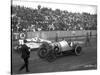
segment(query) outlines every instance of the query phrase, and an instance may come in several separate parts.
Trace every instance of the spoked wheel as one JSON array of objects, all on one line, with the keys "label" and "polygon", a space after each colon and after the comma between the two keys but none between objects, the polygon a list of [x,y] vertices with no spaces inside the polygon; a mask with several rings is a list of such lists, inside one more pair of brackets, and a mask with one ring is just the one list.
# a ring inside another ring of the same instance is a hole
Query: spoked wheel
[{"label": "spoked wheel", "polygon": [[61,56],[61,53],[59,47],[55,47],[54,50],[55,55],[57,56]]},{"label": "spoked wheel", "polygon": [[51,52],[47,55],[46,61],[47,60],[49,62],[53,62],[56,58],[55,54]]},{"label": "spoked wheel", "polygon": [[82,49],[80,46],[76,46],[75,51],[75,55],[81,55]]},{"label": "spoked wheel", "polygon": [[47,56],[48,52],[49,51],[45,48],[41,48],[38,53],[39,57],[41,58],[45,58]]}]

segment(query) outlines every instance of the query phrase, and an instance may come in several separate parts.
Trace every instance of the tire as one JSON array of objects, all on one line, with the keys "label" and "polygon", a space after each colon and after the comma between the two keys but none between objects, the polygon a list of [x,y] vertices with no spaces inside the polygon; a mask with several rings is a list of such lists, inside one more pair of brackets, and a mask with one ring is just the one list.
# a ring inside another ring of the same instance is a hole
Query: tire
[{"label": "tire", "polygon": [[61,56],[61,51],[60,53],[59,47],[56,46],[54,49],[54,52],[56,56]]},{"label": "tire", "polygon": [[51,50],[47,56],[46,60],[49,62],[53,62],[56,58],[55,54],[54,54]]},{"label": "tire", "polygon": [[79,56],[80,55],[81,55],[82,50],[81,46],[76,46],[74,51],[75,55]]},{"label": "tire", "polygon": [[59,52],[59,47],[56,46],[54,49],[54,52],[57,53]]},{"label": "tire", "polygon": [[49,51],[45,48],[40,48],[40,50],[38,52],[39,57],[41,58],[45,58],[48,54]]}]

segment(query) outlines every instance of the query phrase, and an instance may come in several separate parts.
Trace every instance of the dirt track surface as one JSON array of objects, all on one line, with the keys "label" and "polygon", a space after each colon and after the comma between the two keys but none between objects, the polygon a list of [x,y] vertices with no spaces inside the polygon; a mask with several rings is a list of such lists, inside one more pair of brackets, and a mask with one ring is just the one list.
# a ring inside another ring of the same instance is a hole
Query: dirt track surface
[{"label": "dirt track surface", "polygon": [[[37,51],[35,51],[31,52],[30,58],[29,61],[29,68],[30,72],[28,73],[36,73],[51,72],[56,72],[65,71],[80,70],[96,69],[97,67],[97,50],[96,43],[92,43],[91,46],[86,46],[88,47],[83,46],[82,49],[83,51],[81,55],[79,56],[72,55],[62,56],[58,58],[53,62],[49,63],[51,62],[48,62],[45,60],[40,59],[37,54]],[[15,74],[24,74],[26,73],[25,70],[24,68],[21,72],[18,71],[19,69],[23,64],[24,63],[19,54],[16,53],[12,51],[12,73]]]}]

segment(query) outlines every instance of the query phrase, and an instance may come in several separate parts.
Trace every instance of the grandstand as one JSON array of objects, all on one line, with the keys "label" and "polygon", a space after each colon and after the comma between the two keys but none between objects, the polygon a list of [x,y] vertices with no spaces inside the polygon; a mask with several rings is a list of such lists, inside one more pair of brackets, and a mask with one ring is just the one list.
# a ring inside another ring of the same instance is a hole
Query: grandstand
[{"label": "grandstand", "polygon": [[[19,32],[28,31],[26,32],[33,31],[54,31],[58,30],[62,31],[79,30],[97,30],[97,16],[96,14],[82,13],[75,13],[69,12],[66,10],[67,11],[63,11],[59,9],[53,10],[50,8],[45,7],[41,8],[40,4],[37,8],[38,9],[27,8],[29,7],[16,6],[12,5],[11,7],[12,9],[11,13],[12,17],[11,15],[12,18],[11,23],[12,21],[11,25],[13,33],[14,32]],[[35,25],[34,26],[34,27],[31,26]]]}]

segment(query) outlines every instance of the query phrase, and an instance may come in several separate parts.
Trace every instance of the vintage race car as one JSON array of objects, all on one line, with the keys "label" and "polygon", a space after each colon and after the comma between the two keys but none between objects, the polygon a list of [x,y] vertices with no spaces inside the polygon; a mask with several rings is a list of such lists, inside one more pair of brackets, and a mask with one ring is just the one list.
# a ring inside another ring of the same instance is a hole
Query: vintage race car
[{"label": "vintage race car", "polygon": [[[62,54],[66,52],[71,52],[76,55],[79,56],[77,55],[81,55],[82,49],[81,45],[80,44],[84,43],[80,41],[81,42],[77,41],[73,41],[69,42],[65,40],[64,40],[57,42],[51,42],[51,41],[38,38],[39,39],[35,38],[31,38],[33,39],[26,39],[27,41],[26,45],[29,47],[30,47],[30,51],[37,51],[39,57],[43,59],[45,59],[51,62],[51,61],[55,60],[58,56],[64,55]],[[19,43],[18,50],[20,50],[21,46],[22,43],[23,45],[23,40],[19,40],[20,42]]]},{"label": "vintage race car", "polygon": [[[28,42],[26,43],[25,43],[30,49],[30,51],[34,51],[39,49],[43,42],[44,44],[45,42],[49,44],[49,43],[53,43],[51,41],[39,38],[35,37],[35,38],[28,39],[24,39]],[[24,44],[24,40],[23,39],[19,39],[19,41],[17,42],[19,42],[17,46],[15,46],[15,49],[16,51],[21,50],[21,45]]]},{"label": "vintage race car", "polygon": [[43,43],[40,48],[38,52],[38,54],[40,58],[48,60],[50,62],[54,60],[59,56],[63,55],[63,53],[67,52],[71,52],[78,56],[79,55],[81,55],[82,49],[82,47],[81,47],[79,42],[76,41],[70,42],[63,40],[63,41],[51,43],[50,44],[46,43]]}]

